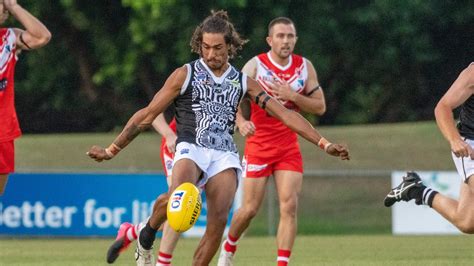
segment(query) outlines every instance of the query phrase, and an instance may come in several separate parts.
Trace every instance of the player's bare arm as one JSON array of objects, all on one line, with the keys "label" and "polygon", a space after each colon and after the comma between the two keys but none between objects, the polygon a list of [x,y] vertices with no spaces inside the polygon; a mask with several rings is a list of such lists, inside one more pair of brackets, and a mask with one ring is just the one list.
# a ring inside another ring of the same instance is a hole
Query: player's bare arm
[{"label": "player's bare arm", "polygon": [[250,120],[250,114],[251,110],[250,105],[250,100],[247,95],[243,98],[243,99],[239,105],[239,107],[236,114],[236,126],[238,127],[240,134],[244,137],[251,136],[255,134],[256,128],[255,124]]},{"label": "player's bare arm", "polygon": [[474,160],[474,154],[471,147],[463,140],[455,126],[455,121],[453,117],[453,110],[458,107],[474,94],[474,64],[472,64],[463,70],[455,81],[438,103],[435,109],[435,115],[437,124],[446,140],[450,143],[451,149],[457,157],[466,157],[471,156]]},{"label": "player's bare arm", "polygon": [[[238,128],[241,135],[245,137],[255,134],[256,127],[254,123],[250,119],[251,108],[250,107],[250,100],[247,94],[240,104],[236,116],[236,124]],[[242,69],[242,72],[253,79],[255,78],[256,74],[256,69],[257,63],[255,58],[253,58],[247,62]]]},{"label": "player's bare arm", "polygon": [[350,160],[349,151],[345,145],[331,143],[321,136],[321,135],[310,123],[299,114],[286,108],[262,90],[259,84],[255,80],[248,78],[247,88],[248,88],[247,92],[251,99],[270,114],[281,121],[287,126],[304,138],[325,150],[328,154],[339,157],[343,160]]},{"label": "player's bare arm", "polygon": [[44,24],[39,21],[39,20],[26,10],[18,4],[16,0],[2,0],[5,9],[17,20],[26,28],[24,30],[16,28],[14,30],[17,37],[17,46],[21,49],[25,49],[27,50],[39,48],[47,44],[51,38],[51,34]]},{"label": "player's bare arm", "polygon": [[163,113],[160,113],[153,122],[152,125],[155,130],[166,139],[166,146],[169,152],[174,153],[176,144],[177,137],[175,133],[170,127],[168,123],[166,121]]},{"label": "player's bare arm", "polygon": [[163,112],[172,101],[172,100],[178,96],[187,74],[187,67],[183,66],[172,73],[163,86],[156,94],[148,106],[136,112],[129,120],[123,130],[109,147],[105,149],[99,146],[95,146],[91,147],[87,155],[99,162],[113,158],[117,153],[128,145],[136,137],[142,132],[151,127],[152,123],[159,114]]},{"label": "player's bare arm", "polygon": [[326,105],[324,93],[323,89],[320,85],[316,70],[311,61],[305,59],[307,65],[308,73],[308,77],[307,82],[305,88],[305,95],[298,94],[294,97],[293,102],[303,111],[321,116],[326,112]]}]

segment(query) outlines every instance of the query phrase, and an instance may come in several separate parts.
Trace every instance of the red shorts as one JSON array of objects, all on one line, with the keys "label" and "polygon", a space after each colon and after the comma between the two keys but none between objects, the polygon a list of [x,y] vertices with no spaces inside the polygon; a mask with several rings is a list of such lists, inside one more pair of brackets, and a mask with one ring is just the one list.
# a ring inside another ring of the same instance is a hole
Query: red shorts
[{"label": "red shorts", "polygon": [[8,174],[15,171],[14,170],[15,157],[14,154],[14,140],[10,140],[12,141],[0,142],[0,174]]},{"label": "red shorts", "polygon": [[301,152],[297,149],[287,151],[279,156],[265,156],[264,154],[256,156],[252,155],[245,154],[242,163],[244,172],[243,176],[245,177],[252,178],[267,177],[273,174],[277,170],[286,170],[298,172],[303,173],[303,162]]}]

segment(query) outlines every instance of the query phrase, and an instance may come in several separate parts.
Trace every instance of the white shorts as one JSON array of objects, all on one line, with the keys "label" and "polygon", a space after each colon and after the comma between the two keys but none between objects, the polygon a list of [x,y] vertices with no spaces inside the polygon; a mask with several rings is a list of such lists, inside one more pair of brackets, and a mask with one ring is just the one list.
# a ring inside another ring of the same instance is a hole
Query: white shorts
[{"label": "white shorts", "polygon": [[176,147],[176,149],[173,166],[178,161],[185,158],[193,161],[203,172],[203,177],[198,182],[197,186],[202,189],[210,178],[223,171],[230,168],[235,168],[237,175],[237,181],[241,179],[242,171],[241,164],[239,158],[239,154],[231,152],[211,149],[202,147],[185,142],[180,142]]},{"label": "white shorts", "polygon": [[[463,177],[465,184],[468,180],[470,176],[474,175],[474,160],[473,160],[469,157],[456,157],[452,152],[452,157],[455,164],[458,172],[461,177]],[[465,138],[465,142],[471,146],[474,150],[474,140],[466,139]]]}]

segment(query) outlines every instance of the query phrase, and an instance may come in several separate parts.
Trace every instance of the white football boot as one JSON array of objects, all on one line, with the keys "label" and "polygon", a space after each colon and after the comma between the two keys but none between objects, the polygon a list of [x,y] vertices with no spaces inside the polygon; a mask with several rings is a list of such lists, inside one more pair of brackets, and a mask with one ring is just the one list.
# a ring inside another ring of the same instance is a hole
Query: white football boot
[{"label": "white football boot", "polygon": [[138,236],[137,242],[137,246],[135,252],[135,257],[137,266],[155,266],[155,262],[156,262],[153,252],[153,248],[152,248],[148,250],[143,248],[141,245]]},{"label": "white football boot", "polygon": [[233,260],[234,254],[231,252],[227,252],[224,248],[224,247],[226,240],[224,240],[221,246],[221,249],[218,261],[217,266],[233,266]]}]

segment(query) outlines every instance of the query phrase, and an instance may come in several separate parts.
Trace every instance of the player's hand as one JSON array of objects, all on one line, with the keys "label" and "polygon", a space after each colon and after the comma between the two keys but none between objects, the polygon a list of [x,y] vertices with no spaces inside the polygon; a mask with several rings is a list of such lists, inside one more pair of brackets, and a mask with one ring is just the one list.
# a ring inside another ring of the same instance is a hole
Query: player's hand
[{"label": "player's hand", "polygon": [[242,136],[245,137],[254,135],[255,133],[256,128],[253,122],[251,121],[245,120],[245,121],[240,123],[238,126],[239,131]]},{"label": "player's hand", "polygon": [[273,83],[268,83],[269,85],[271,94],[277,99],[283,102],[288,101],[294,101],[294,99],[296,92],[292,90],[292,89],[288,82],[284,80],[280,81],[277,81]]},{"label": "player's hand", "polygon": [[332,144],[329,145],[326,150],[326,153],[332,155],[332,156],[336,156],[341,158],[341,160],[350,160],[349,151],[346,145],[332,143]]},{"label": "player's hand", "polygon": [[175,153],[176,149],[176,144],[177,136],[176,134],[172,134],[172,135],[166,137],[166,147],[170,153]]},{"label": "player's hand", "polygon": [[454,153],[456,157],[471,157],[471,159],[474,159],[474,154],[473,150],[470,145],[463,140],[461,139],[457,139],[455,140],[450,142],[452,152]]},{"label": "player's hand", "polygon": [[112,157],[107,154],[104,148],[97,146],[93,145],[86,154],[91,158],[98,162],[102,162],[104,160],[110,160]]},{"label": "player's hand", "polygon": [[17,0],[4,0],[3,2],[4,6],[7,10],[11,10],[13,8],[18,5]]}]

